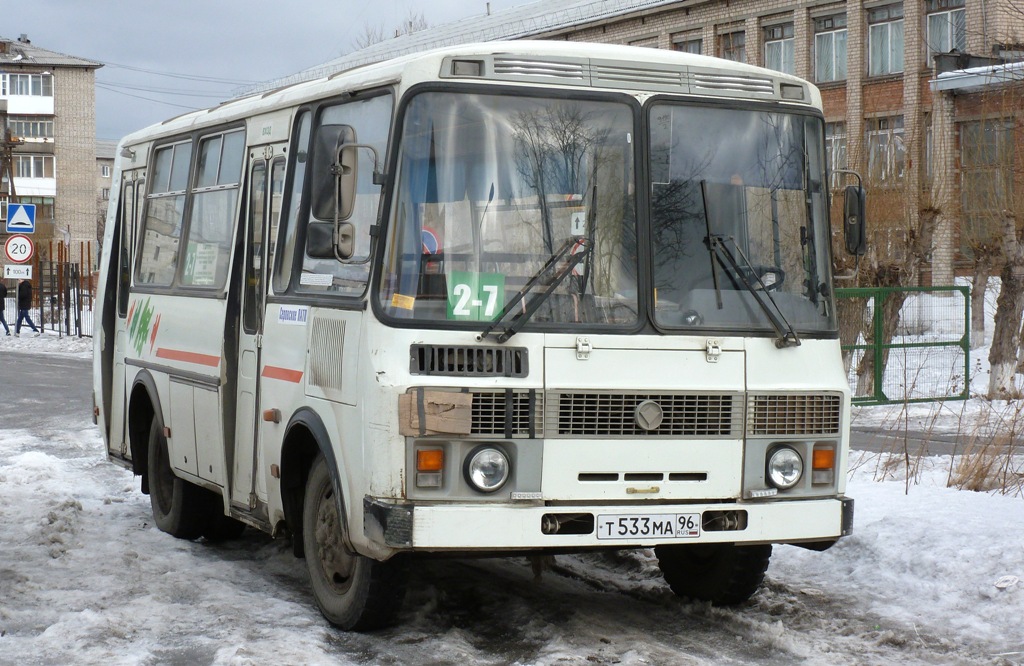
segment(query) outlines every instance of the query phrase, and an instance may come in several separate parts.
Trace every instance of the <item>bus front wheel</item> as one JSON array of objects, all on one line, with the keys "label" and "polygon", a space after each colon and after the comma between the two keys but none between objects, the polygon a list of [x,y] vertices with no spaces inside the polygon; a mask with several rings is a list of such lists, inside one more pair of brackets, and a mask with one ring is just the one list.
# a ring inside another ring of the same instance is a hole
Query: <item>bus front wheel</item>
[{"label": "bus front wheel", "polygon": [[202,489],[176,476],[171,467],[167,440],[160,417],[154,414],[150,428],[148,446],[148,483],[151,506],[155,524],[161,530],[178,538],[191,540],[199,537],[204,529],[203,518],[205,505],[202,494]]},{"label": "bus front wheel", "polygon": [[406,572],[402,562],[394,560],[380,562],[353,552],[346,544],[345,522],[338,512],[338,503],[325,459],[320,455],[313,464],[306,485],[303,507],[302,535],[305,557],[316,604],[326,619],[340,629],[361,631],[376,629],[393,624],[404,597]]},{"label": "bus front wheel", "polygon": [[760,587],[767,569],[772,551],[771,544],[743,546],[731,543],[710,544],[664,545],[655,548],[655,553],[665,579],[674,593],[679,596],[709,602],[716,606],[730,606],[739,604],[750,598]]}]

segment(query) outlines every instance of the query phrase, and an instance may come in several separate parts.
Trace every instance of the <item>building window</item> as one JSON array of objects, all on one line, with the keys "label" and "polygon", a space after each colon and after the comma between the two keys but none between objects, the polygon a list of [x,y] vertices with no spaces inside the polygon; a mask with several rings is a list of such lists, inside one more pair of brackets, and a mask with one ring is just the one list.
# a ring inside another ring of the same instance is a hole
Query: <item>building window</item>
[{"label": "building window", "polygon": [[847,152],[847,140],[844,122],[830,122],[825,124],[825,142],[827,165],[831,178],[831,189],[836,190],[840,189],[844,182],[844,176],[837,171],[848,169]]},{"label": "building window", "polygon": [[719,36],[719,54],[721,58],[737,62],[746,62],[745,41],[745,33],[741,31],[736,32],[726,33]]},{"label": "building window", "polygon": [[868,119],[865,124],[866,130],[866,143],[868,154],[868,181],[881,186],[894,186],[905,177],[906,151],[904,136],[904,124],[902,115],[892,117]]},{"label": "building window", "polygon": [[19,138],[28,139],[53,139],[54,135],[54,122],[52,118],[40,116],[10,116],[9,121],[9,125],[12,135]]},{"label": "building window", "polygon": [[872,9],[868,11],[869,36],[869,76],[876,76],[902,72],[904,68],[904,32],[903,5],[900,3]]},{"label": "building window", "polygon": [[966,30],[965,0],[926,0],[925,6],[927,15],[927,37],[929,64],[934,55],[955,50],[963,52],[967,51]]},{"label": "building window", "polygon": [[53,97],[53,79],[52,74],[20,74],[10,73],[8,74],[0,74],[0,95],[7,96],[38,96]]},{"label": "building window", "polygon": [[988,119],[960,124],[961,190],[963,221],[961,244],[969,247],[972,240],[986,240],[1002,222],[1013,196],[1013,120]]},{"label": "building window", "polygon": [[[19,196],[17,203],[28,204],[33,204],[36,208],[36,222],[47,221],[53,222],[54,217],[54,199],[51,197],[41,197]],[[8,200],[4,197],[0,197],[0,219],[7,220],[7,210]]]},{"label": "building window", "polygon": [[104,164],[100,166],[101,177],[105,178],[109,178],[111,175],[111,170],[110,165]]},{"label": "building window", "polygon": [[843,80],[847,79],[847,22],[845,13],[839,15],[823,17],[814,19],[815,39],[815,81],[820,82],[826,82]]},{"label": "building window", "polygon": [[54,157],[50,155],[42,155],[20,154],[14,156],[14,176],[20,178],[54,178]]},{"label": "building window", "polygon": [[672,50],[695,54],[702,54],[702,38],[691,33],[672,35]]},{"label": "building window", "polygon": [[110,190],[109,188],[102,188],[101,191],[101,199],[105,201],[110,199],[109,198]]},{"label": "building window", "polygon": [[764,27],[764,61],[765,67],[789,74],[795,74],[794,59],[794,27],[792,23]]},{"label": "building window", "polygon": [[655,35],[654,37],[647,37],[630,41],[627,44],[631,46],[650,48],[658,48],[658,39]]}]

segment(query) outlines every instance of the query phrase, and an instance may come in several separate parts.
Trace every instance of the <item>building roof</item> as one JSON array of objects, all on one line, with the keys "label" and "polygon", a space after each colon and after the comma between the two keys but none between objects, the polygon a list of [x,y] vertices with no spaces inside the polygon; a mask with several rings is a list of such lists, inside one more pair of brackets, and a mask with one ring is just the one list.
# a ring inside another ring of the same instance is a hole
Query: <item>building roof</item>
[{"label": "building roof", "polygon": [[246,94],[318,78],[364,65],[434,48],[481,42],[521,39],[599,22],[668,5],[692,5],[704,0],[583,0],[540,0],[480,16],[474,16],[380,42],[287,77],[264,83],[245,89]]},{"label": "building roof", "polygon": [[118,142],[114,140],[96,139],[96,158],[113,160],[116,154]]},{"label": "building roof", "polygon": [[930,81],[932,91],[974,92],[994,88],[998,86],[1024,82],[1024,62],[1010,63],[963,69],[940,73],[936,78]]},{"label": "building roof", "polygon": [[0,67],[7,65],[16,65],[20,66],[29,65],[60,67],[80,67],[97,69],[103,66],[103,63],[67,55],[43,49],[32,44],[26,35],[21,35],[17,40],[0,36]]}]

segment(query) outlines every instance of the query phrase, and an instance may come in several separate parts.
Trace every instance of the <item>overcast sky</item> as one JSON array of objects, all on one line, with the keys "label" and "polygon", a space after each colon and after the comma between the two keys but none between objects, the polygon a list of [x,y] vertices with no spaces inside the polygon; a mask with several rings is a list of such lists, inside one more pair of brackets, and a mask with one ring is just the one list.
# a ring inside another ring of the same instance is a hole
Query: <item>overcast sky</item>
[{"label": "overcast sky", "polygon": [[[366,28],[379,26],[392,33],[409,15],[423,15],[431,26],[486,13],[486,0],[301,0],[267,2],[263,0],[167,0],[160,2],[113,0],[6,0],[0,12],[0,36],[15,39],[24,33],[37,47],[104,63],[96,73],[97,139],[117,139],[132,131],[192,109],[208,107],[230,98],[249,84],[276,79],[322,63],[354,50],[357,39],[366,34]],[[491,12],[527,3],[534,0],[490,0]]]}]

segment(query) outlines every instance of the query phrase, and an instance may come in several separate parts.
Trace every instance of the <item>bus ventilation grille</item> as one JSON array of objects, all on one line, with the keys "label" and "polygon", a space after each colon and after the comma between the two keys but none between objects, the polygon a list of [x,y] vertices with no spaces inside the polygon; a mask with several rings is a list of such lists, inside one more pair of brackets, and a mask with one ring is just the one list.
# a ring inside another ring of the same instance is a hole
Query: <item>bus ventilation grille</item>
[{"label": "bus ventilation grille", "polygon": [[471,377],[501,377],[520,378],[528,376],[528,350],[524,348],[503,347],[455,346],[423,345],[417,344],[410,347],[410,373],[414,375]]},{"label": "bus ventilation grille", "polygon": [[523,390],[508,390],[501,391],[474,390],[473,394],[471,435],[478,436],[516,438],[533,438],[541,435],[536,416],[542,412],[543,392],[531,389]]},{"label": "bus ventilation grille", "polygon": [[838,435],[840,431],[841,398],[839,394],[813,393],[809,394],[777,394],[753,395],[749,397],[748,409],[747,434],[753,436],[791,436]]},{"label": "bus ventilation grille", "polygon": [[[736,407],[736,394],[671,394],[568,392],[549,393],[545,422],[545,437],[637,437],[660,436],[709,438],[716,437],[737,437],[742,430],[742,409]],[[650,400],[658,404],[662,417],[660,423],[650,430],[640,427],[637,417],[637,408]]]}]

